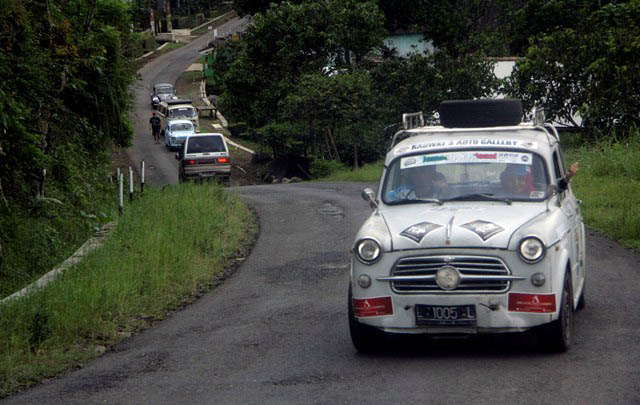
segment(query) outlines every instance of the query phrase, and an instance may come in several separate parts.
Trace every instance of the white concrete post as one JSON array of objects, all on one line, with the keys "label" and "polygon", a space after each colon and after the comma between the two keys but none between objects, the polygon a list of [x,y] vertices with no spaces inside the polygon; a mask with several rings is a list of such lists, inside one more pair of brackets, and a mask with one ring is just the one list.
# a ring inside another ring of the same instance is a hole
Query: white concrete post
[{"label": "white concrete post", "polygon": [[133,174],[131,166],[129,166],[129,192],[130,202],[133,202],[134,197],[133,188]]},{"label": "white concrete post", "polygon": [[119,213],[122,214],[123,212],[123,174],[121,174],[118,168],[118,185],[119,183],[118,190],[118,195]]},{"label": "white concrete post", "polygon": [[145,163],[143,159],[141,162],[141,195],[144,191],[145,177]]}]

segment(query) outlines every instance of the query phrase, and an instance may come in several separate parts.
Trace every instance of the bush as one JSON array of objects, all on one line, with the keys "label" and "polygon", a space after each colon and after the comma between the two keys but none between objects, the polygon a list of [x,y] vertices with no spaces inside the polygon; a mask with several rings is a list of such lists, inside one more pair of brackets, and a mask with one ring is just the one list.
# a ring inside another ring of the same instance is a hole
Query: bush
[{"label": "bush", "polygon": [[310,168],[310,174],[315,178],[319,178],[328,176],[337,171],[342,170],[346,167],[344,165],[334,160],[316,159],[311,163]]},{"label": "bush", "polygon": [[236,123],[230,123],[227,128],[231,134],[232,136],[236,138],[247,137],[246,134],[248,129],[248,125],[244,122],[238,122]]}]

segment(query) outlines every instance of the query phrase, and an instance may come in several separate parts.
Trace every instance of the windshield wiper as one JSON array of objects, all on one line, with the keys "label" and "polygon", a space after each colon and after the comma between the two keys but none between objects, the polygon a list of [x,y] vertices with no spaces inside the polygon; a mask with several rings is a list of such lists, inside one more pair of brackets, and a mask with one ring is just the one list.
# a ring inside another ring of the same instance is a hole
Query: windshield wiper
[{"label": "windshield wiper", "polygon": [[424,202],[435,203],[439,205],[443,205],[443,201],[439,199],[435,198],[412,198],[410,199],[406,199],[398,200],[387,203],[389,205],[396,205],[405,204],[420,203]]},{"label": "windshield wiper", "polygon": [[470,201],[479,199],[485,201],[497,201],[504,202],[509,205],[511,205],[512,201],[506,198],[493,197],[493,194],[472,193],[466,194],[450,198],[443,200],[444,201]]}]

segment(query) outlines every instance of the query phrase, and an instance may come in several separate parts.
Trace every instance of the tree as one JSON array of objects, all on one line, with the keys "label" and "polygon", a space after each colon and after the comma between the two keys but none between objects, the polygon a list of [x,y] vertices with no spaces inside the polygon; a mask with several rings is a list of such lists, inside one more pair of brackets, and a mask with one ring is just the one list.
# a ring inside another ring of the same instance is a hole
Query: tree
[{"label": "tree", "polygon": [[0,280],[27,280],[45,268],[50,269],[60,257],[52,253],[70,249],[75,239],[93,230],[80,213],[95,205],[95,191],[105,184],[106,165],[109,161],[111,145],[127,146],[133,133],[127,115],[133,101],[128,87],[135,81],[133,57],[135,37],[130,31],[131,15],[128,3],[118,0],[0,0],[0,19],[3,34],[0,38],[0,73],[5,80],[0,81],[0,206],[0,238],[3,242],[5,255],[0,267]]},{"label": "tree", "polygon": [[606,5],[593,13],[576,29],[565,29],[540,36],[532,42],[525,59],[518,63],[508,90],[512,95],[523,99],[527,108],[541,103],[551,118],[570,121],[577,112],[582,117],[584,126],[589,129],[608,130],[615,128],[625,131],[640,124],[640,83],[638,79],[640,75],[640,41],[640,1],[632,1],[627,3]]},{"label": "tree", "polygon": [[354,54],[356,64],[361,62],[363,57],[373,49],[381,46],[383,40],[387,33],[384,27],[384,16],[374,1],[342,0],[329,2],[330,24],[330,32],[331,41],[334,45],[334,56],[337,56],[336,52],[344,53],[348,62],[350,53]]},{"label": "tree", "polygon": [[262,14],[257,14],[246,35],[246,47],[234,62],[225,76],[221,108],[238,120],[245,121],[255,128],[263,126],[280,113],[278,102],[291,93],[300,77],[305,74],[319,72],[340,54],[351,50],[359,60],[375,46],[380,43],[384,33],[382,16],[374,2],[336,1],[330,3],[309,1],[298,4],[287,1],[272,5]]},{"label": "tree", "polygon": [[414,54],[408,59],[401,59],[395,58],[387,59],[370,67],[374,85],[374,92],[384,95],[382,101],[387,117],[386,125],[398,122],[402,113],[422,111],[428,116],[436,112],[440,103],[445,100],[489,97],[497,91],[499,83],[493,73],[493,63],[488,61],[482,54],[474,54],[456,57],[450,54],[444,49],[431,54],[421,55]]},{"label": "tree", "polygon": [[435,47],[448,50],[452,54],[463,54],[481,51],[488,55],[501,56],[506,54],[508,39],[504,34],[504,20],[505,8],[500,0],[458,0],[454,2],[447,0],[419,0],[419,6],[412,11],[416,13],[414,19],[426,38],[433,40]]}]

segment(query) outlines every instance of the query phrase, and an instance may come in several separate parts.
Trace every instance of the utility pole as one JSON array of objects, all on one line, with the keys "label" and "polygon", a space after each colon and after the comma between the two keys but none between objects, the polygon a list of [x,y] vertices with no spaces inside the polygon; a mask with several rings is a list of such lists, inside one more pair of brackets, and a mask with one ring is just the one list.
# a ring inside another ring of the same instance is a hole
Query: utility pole
[{"label": "utility pole", "polygon": [[165,13],[167,25],[167,32],[172,32],[171,15],[171,8],[170,1],[168,0],[164,2],[165,9]]},{"label": "utility pole", "polygon": [[155,36],[156,34],[156,30],[154,18],[154,11],[152,7],[150,5],[149,9],[150,27],[152,35]]}]

